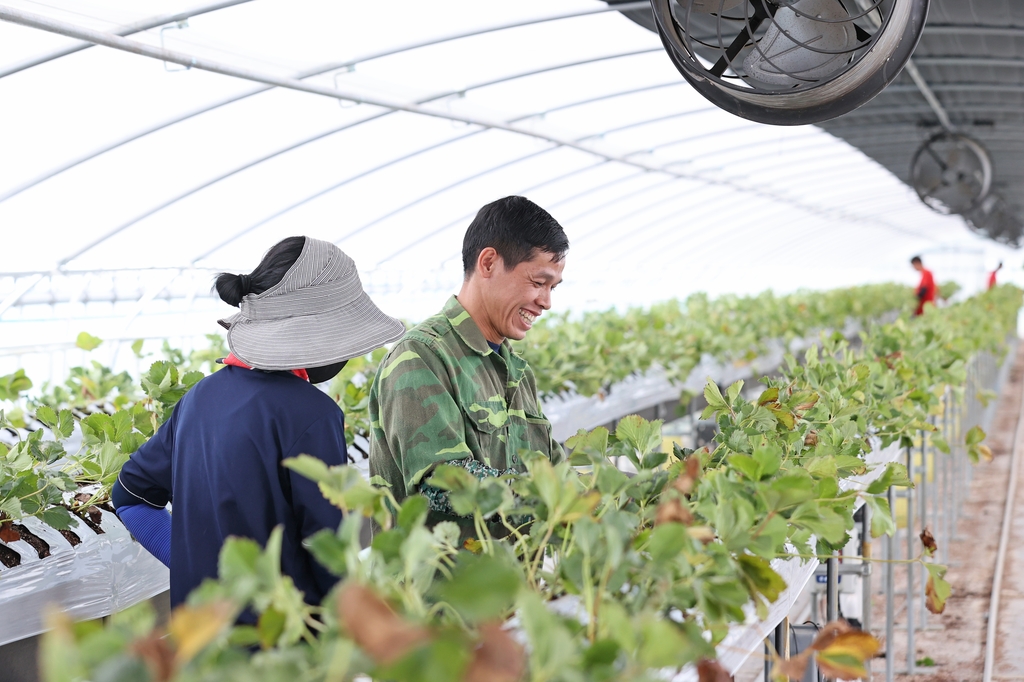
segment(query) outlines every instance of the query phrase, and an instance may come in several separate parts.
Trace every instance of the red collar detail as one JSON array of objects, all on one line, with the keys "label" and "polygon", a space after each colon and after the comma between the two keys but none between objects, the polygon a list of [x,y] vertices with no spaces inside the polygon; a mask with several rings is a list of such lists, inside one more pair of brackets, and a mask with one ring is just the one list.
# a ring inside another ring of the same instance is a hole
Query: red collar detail
[{"label": "red collar detail", "polygon": [[[223,360],[223,364],[248,369],[252,369],[252,367],[239,359],[232,353]],[[309,378],[306,369],[301,368],[290,370],[294,375],[304,380],[309,381]]]}]

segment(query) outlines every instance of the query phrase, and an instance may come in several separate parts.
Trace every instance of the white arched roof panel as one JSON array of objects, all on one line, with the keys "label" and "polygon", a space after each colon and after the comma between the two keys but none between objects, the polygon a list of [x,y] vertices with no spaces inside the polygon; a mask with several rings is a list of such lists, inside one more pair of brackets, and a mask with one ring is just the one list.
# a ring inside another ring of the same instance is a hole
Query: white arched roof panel
[{"label": "white arched roof panel", "polygon": [[[415,320],[433,311],[461,282],[461,235],[480,205],[505,194],[525,193],[559,218],[573,243],[556,308],[638,304],[703,290],[716,293],[837,286],[879,280],[913,281],[906,259],[915,252],[971,254],[966,272],[987,258],[1020,259],[968,233],[959,219],[935,215],[890,173],[849,145],[814,127],[772,128],[735,118],[711,106],[680,78],[655,36],[595,0],[529,0],[503,5],[462,0],[374,3],[363,0],[255,0],[222,3],[150,2],[143,9],[129,0],[7,0],[1,4],[106,33],[205,8],[183,28],[171,23],[127,35],[139,45],[161,46],[265,78],[297,78],[320,89],[311,94],[175,65],[98,46],[27,69],[23,65],[78,41],[0,21],[0,102],[0,126],[18,133],[0,138],[0,228],[8,257],[0,271],[0,373],[5,357],[26,358],[27,349],[67,345],[82,328],[114,340],[175,334],[182,340],[216,330],[211,321],[229,311],[208,294],[216,270],[247,271],[270,244],[293,233],[334,240],[355,257],[367,288],[387,311]],[[340,102],[329,94],[336,89],[388,103],[410,103],[413,112]]]}]

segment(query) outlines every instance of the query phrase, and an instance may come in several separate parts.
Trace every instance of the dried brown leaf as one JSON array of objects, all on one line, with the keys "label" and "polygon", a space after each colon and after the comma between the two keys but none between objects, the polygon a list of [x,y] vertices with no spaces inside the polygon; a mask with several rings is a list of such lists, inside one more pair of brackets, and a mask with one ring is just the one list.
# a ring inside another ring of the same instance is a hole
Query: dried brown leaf
[{"label": "dried brown leaf", "polygon": [[159,632],[154,631],[142,639],[138,640],[132,644],[131,651],[137,656],[143,660],[150,672],[151,677],[154,682],[166,682],[174,677],[177,666],[174,654],[166,638],[161,636]]},{"label": "dried brown leaf", "polygon": [[694,479],[689,476],[684,474],[674,479],[671,485],[677,491],[683,495],[688,497],[692,491],[695,483]]},{"label": "dried brown leaf", "polygon": [[406,621],[391,610],[387,603],[366,587],[351,583],[341,589],[338,596],[338,610],[340,621],[359,647],[378,663],[389,664],[401,658],[407,653],[430,638],[429,632],[423,627]]},{"label": "dried brown leaf", "polygon": [[814,397],[810,399],[806,402],[796,405],[792,410],[797,413],[802,413],[810,409],[815,406],[819,399],[819,396],[815,395]]},{"label": "dried brown leaf", "polygon": [[3,542],[8,543],[19,541],[21,537],[20,533],[14,528],[11,521],[6,521],[0,524],[0,538]]},{"label": "dried brown leaf", "polygon": [[846,621],[841,620],[832,621],[823,626],[811,644],[810,649],[818,651],[822,650],[829,646],[841,635],[855,630]]},{"label": "dried brown leaf", "polygon": [[782,679],[803,680],[812,651],[807,649],[799,654],[786,659],[777,659],[774,664],[773,669],[773,679]]},{"label": "dried brown leaf", "polygon": [[693,516],[689,509],[677,498],[673,498],[661,503],[656,510],[655,525],[667,523],[680,523],[684,525],[690,525],[693,521]]},{"label": "dried brown leaf", "polygon": [[701,477],[702,469],[701,460],[699,456],[695,454],[691,454],[686,461],[686,475],[695,481]]},{"label": "dried brown leaf", "polygon": [[524,648],[496,623],[480,626],[480,640],[464,676],[463,682],[515,682],[522,677],[526,667],[526,654]]},{"label": "dried brown leaf", "polygon": [[919,536],[929,556],[933,555],[937,550],[937,544],[931,532],[926,528],[924,528]]},{"label": "dried brown leaf", "polygon": [[733,682],[733,677],[718,661],[706,659],[702,659],[697,665],[699,682]]}]

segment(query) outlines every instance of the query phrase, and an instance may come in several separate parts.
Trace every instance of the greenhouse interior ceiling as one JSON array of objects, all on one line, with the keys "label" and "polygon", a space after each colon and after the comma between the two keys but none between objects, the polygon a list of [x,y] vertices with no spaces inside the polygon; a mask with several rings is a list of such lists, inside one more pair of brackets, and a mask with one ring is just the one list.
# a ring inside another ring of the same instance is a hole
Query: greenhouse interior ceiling
[{"label": "greenhouse interior ceiling", "polygon": [[[863,107],[817,126],[771,126],[737,117],[711,104],[680,76],[652,25],[650,3],[585,0],[390,2],[308,0],[128,1],[0,1],[0,225],[4,256],[0,271],[0,369],[70,348],[81,330],[115,342],[172,338],[185,345],[209,332],[230,309],[209,293],[218,271],[248,272],[270,244],[299,233],[332,241],[353,257],[369,295],[388,313],[414,321],[433,313],[462,282],[461,236],[480,205],[509,194],[524,194],[550,211],[566,229],[571,247],[555,310],[581,310],[640,305],[702,291],[714,295],[829,288],[877,281],[917,282],[907,260],[917,253],[933,264],[937,277],[976,291],[993,265],[1004,260],[1007,280],[1018,279],[1022,184],[1024,5],[1010,0],[934,0],[913,61],[888,88]],[[976,139],[990,156],[991,194],[967,216],[946,215],[921,201],[910,170],[917,151],[943,131]]]}]

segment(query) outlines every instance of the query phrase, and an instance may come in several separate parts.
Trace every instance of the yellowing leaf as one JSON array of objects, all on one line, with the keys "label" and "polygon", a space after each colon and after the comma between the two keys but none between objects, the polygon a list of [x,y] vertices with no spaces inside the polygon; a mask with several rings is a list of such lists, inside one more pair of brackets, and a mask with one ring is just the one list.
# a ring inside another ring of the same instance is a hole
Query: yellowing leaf
[{"label": "yellowing leaf", "polygon": [[865,663],[877,653],[880,647],[879,641],[869,633],[858,630],[851,630],[837,635],[827,646],[817,651],[815,657],[819,669],[826,678],[845,680],[857,680],[867,676]]},{"label": "yellowing leaf", "polygon": [[597,491],[593,491],[574,500],[569,506],[561,518],[563,522],[572,522],[590,514],[601,500],[601,494]]},{"label": "yellowing leaf", "polygon": [[993,459],[993,454],[991,450],[988,445],[983,444],[979,444],[977,448],[980,459],[986,462],[991,462]]},{"label": "yellowing leaf", "polygon": [[944,610],[946,601],[949,597],[951,593],[951,585],[944,578],[947,568],[941,565],[926,563],[925,566],[929,574],[925,589],[926,605],[929,611],[935,614],[941,614]]},{"label": "yellowing leaf", "polygon": [[228,602],[215,602],[204,606],[192,607],[187,605],[179,606],[171,615],[168,631],[176,647],[175,659],[179,665],[188,662],[222,632],[232,621],[233,609]]}]

